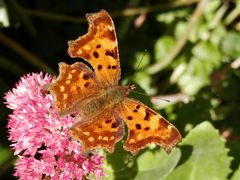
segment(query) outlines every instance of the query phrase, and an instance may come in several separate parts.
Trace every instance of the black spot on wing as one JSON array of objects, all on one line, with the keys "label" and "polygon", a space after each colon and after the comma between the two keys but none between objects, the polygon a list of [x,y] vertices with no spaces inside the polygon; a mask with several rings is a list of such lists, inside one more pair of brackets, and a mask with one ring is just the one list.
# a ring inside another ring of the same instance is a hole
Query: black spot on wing
[{"label": "black spot on wing", "polygon": [[105,53],[106,56],[110,56],[115,59],[119,58],[118,57],[117,53],[117,49],[116,48],[112,50],[106,50]]},{"label": "black spot on wing", "polygon": [[84,80],[88,80],[89,78],[89,76],[85,74],[84,73],[83,78]]},{"label": "black spot on wing", "polygon": [[88,82],[87,81],[84,85],[85,89],[86,88],[88,87],[90,83]]},{"label": "black spot on wing", "polygon": [[93,55],[95,58],[99,58],[99,55],[97,51],[94,51]]},{"label": "black spot on wing", "polygon": [[138,130],[140,130],[142,128],[140,124],[137,124],[135,125]]},{"label": "black spot on wing", "polygon": [[132,120],[134,118],[132,116],[128,116],[127,118],[128,120]]},{"label": "black spot on wing", "polygon": [[99,71],[100,70],[103,68],[102,65],[98,65],[97,67]]},{"label": "black spot on wing", "polygon": [[150,109],[146,109],[144,120],[149,121],[150,121],[150,117],[151,113],[149,110]]}]

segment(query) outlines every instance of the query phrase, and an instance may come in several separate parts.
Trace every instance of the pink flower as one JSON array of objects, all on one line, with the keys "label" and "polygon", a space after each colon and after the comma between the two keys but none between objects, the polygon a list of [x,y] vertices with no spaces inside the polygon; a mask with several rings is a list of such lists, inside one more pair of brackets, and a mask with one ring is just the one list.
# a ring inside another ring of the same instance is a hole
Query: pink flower
[{"label": "pink flower", "polygon": [[90,156],[83,155],[81,147],[76,141],[71,140],[68,134],[68,130],[75,121],[73,117],[69,116],[59,117],[53,107],[53,96],[47,92],[44,87],[52,81],[52,77],[45,75],[44,77],[43,73],[33,73],[25,76],[17,83],[15,88],[5,94],[6,106],[14,111],[9,116],[8,126],[9,132],[9,140],[13,142],[12,147],[16,156],[17,154],[19,158],[16,164],[16,170],[14,175],[26,180],[41,179],[82,179],[91,173],[95,175],[97,179],[105,176],[102,166],[103,166],[103,157],[97,154]]}]

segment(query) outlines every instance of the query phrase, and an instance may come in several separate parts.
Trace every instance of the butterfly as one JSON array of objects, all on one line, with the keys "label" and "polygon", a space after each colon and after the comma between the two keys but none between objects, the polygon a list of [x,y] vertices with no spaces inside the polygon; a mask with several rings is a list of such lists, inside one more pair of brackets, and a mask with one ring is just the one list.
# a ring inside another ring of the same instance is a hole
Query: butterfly
[{"label": "butterfly", "polygon": [[84,63],[79,62],[69,65],[63,62],[59,63],[59,75],[49,87],[49,89],[54,98],[54,103],[60,116],[77,113],[77,122],[69,129],[69,135],[80,142],[84,149],[87,151],[99,148],[103,148],[109,152],[114,152],[115,144],[123,138],[124,134],[124,122],[128,129],[128,136],[123,146],[125,150],[129,151],[134,155],[141,149],[145,148],[148,144],[153,143],[160,145],[165,151],[169,153],[175,145],[181,142],[181,136],[178,130],[170,123],[160,115],[150,108],[138,101],[127,97],[130,92],[134,89],[134,86],[123,86],[119,85],[120,76],[121,72],[119,59],[118,46],[114,24],[110,16],[104,9],[99,12],[86,15],[89,25],[88,33],[73,41],[69,41],[68,54],[73,58],[82,58],[90,64],[91,68]]}]

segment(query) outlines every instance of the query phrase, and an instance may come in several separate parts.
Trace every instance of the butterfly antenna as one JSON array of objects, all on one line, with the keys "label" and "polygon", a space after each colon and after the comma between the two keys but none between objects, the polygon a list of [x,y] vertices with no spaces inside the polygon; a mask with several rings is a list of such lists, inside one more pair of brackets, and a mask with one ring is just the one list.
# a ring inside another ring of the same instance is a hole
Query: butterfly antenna
[{"label": "butterfly antenna", "polygon": [[[144,96],[148,96],[144,93],[141,93],[137,91],[133,90],[134,88],[135,90],[135,86],[133,85],[131,86],[130,84],[131,88],[130,87],[131,91],[132,92],[136,94],[137,94]],[[137,66],[137,69],[139,69],[139,67],[148,50],[146,48],[142,57]],[[170,103],[171,101],[167,99],[160,98],[160,100]]]},{"label": "butterfly antenna", "polygon": [[159,98],[159,100],[161,100],[169,103],[172,102],[168,99]]},{"label": "butterfly antenna", "polygon": [[[145,94],[134,90],[132,91],[130,91],[136,94],[138,94],[144,96],[149,96]],[[159,98],[157,99],[170,103],[171,101],[169,99]]]},{"label": "butterfly antenna", "polygon": [[[146,49],[145,48],[144,53],[142,57],[137,66],[136,70],[138,70],[140,65],[148,50]],[[135,89],[135,86],[133,86],[134,87],[130,90],[133,91],[131,90]],[[126,86],[131,86],[131,85],[126,84],[128,85]]]},{"label": "butterfly antenna", "polygon": [[132,92],[136,94],[143,95],[144,96],[148,96],[146,94],[133,90]]},{"label": "butterfly antenna", "polygon": [[145,48],[144,53],[142,57],[137,66],[136,70],[138,70],[140,65],[142,62],[142,61],[146,54],[148,50],[146,49]]}]

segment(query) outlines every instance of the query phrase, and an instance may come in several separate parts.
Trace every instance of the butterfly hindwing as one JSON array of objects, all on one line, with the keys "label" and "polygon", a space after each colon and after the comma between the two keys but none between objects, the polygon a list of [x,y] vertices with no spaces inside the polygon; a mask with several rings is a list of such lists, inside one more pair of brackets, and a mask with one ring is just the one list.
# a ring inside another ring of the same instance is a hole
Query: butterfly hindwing
[{"label": "butterfly hindwing", "polygon": [[124,125],[122,120],[120,119],[118,114],[114,113],[111,109],[107,109],[107,110],[97,116],[90,122],[88,122],[80,121],[71,128],[69,133],[71,137],[75,139],[80,141],[83,146],[84,150],[92,150],[98,148],[103,148],[107,150],[109,152],[113,152],[115,147],[115,145],[118,141],[122,139],[124,132]]},{"label": "butterfly hindwing", "polygon": [[170,152],[175,145],[181,141],[181,136],[177,129],[160,115],[148,107],[141,103],[133,99],[125,98],[122,103],[121,107],[119,109],[120,117],[124,120],[127,125],[128,129],[128,137],[124,144],[124,148],[129,151],[133,153],[137,153],[141,149],[145,147],[150,143],[155,143],[159,145],[164,148],[166,152]]}]

